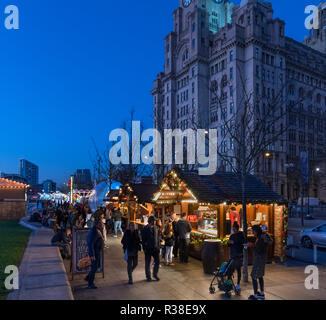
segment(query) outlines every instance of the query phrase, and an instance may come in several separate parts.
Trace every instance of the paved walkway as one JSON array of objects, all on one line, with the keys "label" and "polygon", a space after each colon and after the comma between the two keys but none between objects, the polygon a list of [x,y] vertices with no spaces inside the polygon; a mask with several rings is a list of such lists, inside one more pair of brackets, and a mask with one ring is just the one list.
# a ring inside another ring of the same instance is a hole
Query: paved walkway
[{"label": "paved walkway", "polygon": [[[84,281],[82,276],[78,276],[71,283],[74,296],[76,300],[220,300],[225,299],[224,295],[218,292],[214,295],[209,295],[209,287],[212,277],[203,273],[201,262],[191,258],[188,265],[181,264],[171,267],[162,266],[159,273],[160,282],[147,283],[145,280],[144,263],[144,258],[143,253],[140,254],[138,267],[134,273],[134,285],[130,287],[127,283],[126,263],[123,259],[123,252],[120,243],[120,239],[110,238],[110,248],[105,250],[105,279],[102,279],[100,274],[96,280],[96,284],[99,290],[90,290],[86,289],[87,285]],[[286,266],[273,264],[267,266],[266,275],[266,295],[268,300],[317,300],[319,299],[326,300],[326,267],[320,266],[320,290],[311,291],[304,288],[304,283],[306,276],[304,273],[305,267],[304,263],[293,261],[289,261]],[[247,300],[252,293],[251,284],[242,284],[243,289],[241,297],[232,297],[232,300]],[[66,261],[66,267],[69,271],[69,265]]]},{"label": "paved walkway", "polygon": [[19,283],[20,289],[9,294],[8,300],[73,300],[71,289],[58,248],[50,246],[53,230],[42,228],[38,228],[32,233],[19,270]]}]

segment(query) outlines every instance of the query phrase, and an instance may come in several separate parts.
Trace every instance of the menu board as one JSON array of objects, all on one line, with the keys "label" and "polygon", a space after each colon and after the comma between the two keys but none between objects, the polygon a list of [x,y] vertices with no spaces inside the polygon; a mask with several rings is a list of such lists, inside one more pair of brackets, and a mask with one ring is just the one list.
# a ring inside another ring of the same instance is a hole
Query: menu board
[{"label": "menu board", "polygon": [[[84,274],[89,273],[90,269],[90,267],[87,269],[80,270],[78,267],[78,262],[82,259],[88,256],[88,252],[87,239],[90,229],[73,229],[72,253],[72,274]],[[103,250],[101,255],[100,262],[100,267],[97,272],[103,273],[104,276],[104,267],[103,260],[104,254]]]},{"label": "menu board", "polygon": [[198,231],[201,232],[210,234],[218,236],[217,219],[217,211],[197,211],[196,213],[198,217]]}]

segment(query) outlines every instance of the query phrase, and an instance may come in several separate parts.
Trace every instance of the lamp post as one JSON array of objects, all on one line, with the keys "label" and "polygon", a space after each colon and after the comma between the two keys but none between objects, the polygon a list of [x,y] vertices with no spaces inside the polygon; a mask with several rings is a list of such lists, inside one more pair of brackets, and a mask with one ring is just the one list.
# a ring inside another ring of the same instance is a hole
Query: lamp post
[{"label": "lamp post", "polygon": [[71,204],[73,204],[73,185],[74,181],[73,176],[72,174],[70,181],[70,185],[71,191],[70,189],[71,197]]}]

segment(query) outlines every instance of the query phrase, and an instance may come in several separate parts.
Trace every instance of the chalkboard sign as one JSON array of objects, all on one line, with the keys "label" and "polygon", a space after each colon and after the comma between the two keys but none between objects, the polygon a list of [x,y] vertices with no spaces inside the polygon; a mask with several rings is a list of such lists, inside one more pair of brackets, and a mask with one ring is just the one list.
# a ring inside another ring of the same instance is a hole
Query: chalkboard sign
[{"label": "chalkboard sign", "polygon": [[[75,274],[88,274],[91,268],[85,269],[82,270],[78,268],[78,262],[89,255],[88,252],[87,240],[90,229],[75,229],[74,227],[72,234],[72,255],[71,268],[72,276]],[[97,272],[99,273],[103,273],[103,279],[104,277],[104,253],[103,249],[101,254],[100,261],[100,266]]]}]

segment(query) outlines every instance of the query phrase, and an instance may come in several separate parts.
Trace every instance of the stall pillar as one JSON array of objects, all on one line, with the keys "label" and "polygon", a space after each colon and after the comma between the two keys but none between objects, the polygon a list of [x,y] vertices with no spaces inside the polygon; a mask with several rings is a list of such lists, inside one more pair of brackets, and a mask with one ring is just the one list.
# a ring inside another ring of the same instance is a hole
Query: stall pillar
[{"label": "stall pillar", "polygon": [[162,213],[162,228],[164,232],[165,230],[165,222],[164,224],[165,218],[165,207],[163,204]]},{"label": "stall pillar", "polygon": [[224,205],[220,205],[219,208],[219,238],[222,239],[225,237],[225,218],[224,209]]}]

